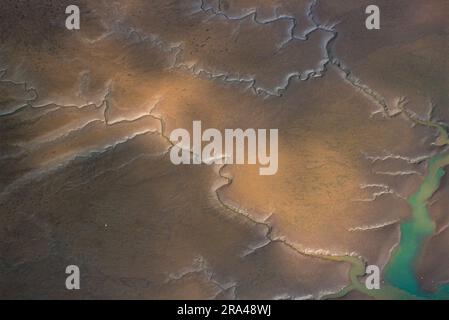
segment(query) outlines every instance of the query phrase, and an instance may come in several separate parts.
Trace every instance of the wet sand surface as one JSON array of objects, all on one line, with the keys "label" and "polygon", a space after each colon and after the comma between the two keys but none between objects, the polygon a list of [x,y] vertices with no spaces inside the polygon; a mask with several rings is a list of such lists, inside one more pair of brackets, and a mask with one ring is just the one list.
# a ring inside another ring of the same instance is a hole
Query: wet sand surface
[{"label": "wet sand surface", "polygon": [[[264,1],[258,0],[198,1],[80,1],[81,29],[73,32],[65,29],[65,8],[71,1],[4,1],[0,14],[0,196],[0,298],[249,299],[316,299],[339,292],[350,284],[351,263],[331,257],[352,255],[367,264],[377,264],[383,271],[401,238],[400,226],[413,214],[407,199],[419,189],[427,173],[428,161],[447,147],[435,144],[438,132],[435,128],[418,124],[409,117],[444,123],[448,120],[449,31],[446,23],[447,1],[377,1],[381,11],[381,30],[369,31],[364,27],[366,1]],[[194,120],[201,120],[203,128],[279,129],[279,170],[275,176],[261,176],[255,165],[218,165],[174,166],[170,161],[168,135],[178,127],[191,131]],[[422,287],[430,290],[448,281],[447,214],[447,181],[445,176],[429,204],[430,215],[436,223],[436,233],[427,240],[415,267]],[[66,265],[80,266],[82,291],[65,290]],[[342,298],[369,299],[368,295],[353,291]]]}]

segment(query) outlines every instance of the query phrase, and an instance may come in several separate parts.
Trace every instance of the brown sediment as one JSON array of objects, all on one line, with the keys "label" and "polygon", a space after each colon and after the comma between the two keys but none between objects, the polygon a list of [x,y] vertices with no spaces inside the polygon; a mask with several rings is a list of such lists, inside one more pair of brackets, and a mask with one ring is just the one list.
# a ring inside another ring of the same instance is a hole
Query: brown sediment
[{"label": "brown sediment", "polygon": [[[280,1],[193,1],[132,1],[118,1],[105,8],[101,2],[81,1],[83,19],[81,32],[72,33],[64,29],[64,2],[49,2],[45,16],[37,3],[17,8],[6,2],[0,25],[2,32],[0,93],[1,170],[0,297],[15,298],[319,298],[330,292],[337,292],[348,284],[349,264],[325,256],[352,254],[383,268],[399,238],[398,223],[410,215],[405,199],[421,184],[424,164],[437,148],[428,144],[436,138],[431,128],[412,126],[409,118],[397,114],[399,97],[408,96],[409,107],[421,116],[425,110],[415,109],[428,95],[436,100],[435,116],[445,117],[439,106],[444,100],[445,34],[431,34],[442,26],[440,13],[431,22],[424,13],[445,11],[443,2],[413,3],[423,10],[407,22],[405,12],[396,23],[390,10],[398,14],[401,3],[381,3],[385,32],[369,35],[363,30],[363,6],[360,2]],[[167,152],[174,145],[167,137],[174,128],[191,128],[193,120],[201,120],[204,128],[279,128],[279,170],[276,176],[259,176],[257,166],[228,166],[219,169],[206,166],[173,166]],[[83,291],[70,295],[63,287],[64,267],[76,263],[83,271]],[[445,230],[428,244],[444,255]],[[436,195],[434,209],[442,226],[445,202]],[[426,257],[422,272],[427,274],[440,260],[434,255]],[[440,283],[445,275],[435,271],[429,277]],[[367,298],[350,292],[346,298]],[[24,23],[15,23],[22,13]]]}]

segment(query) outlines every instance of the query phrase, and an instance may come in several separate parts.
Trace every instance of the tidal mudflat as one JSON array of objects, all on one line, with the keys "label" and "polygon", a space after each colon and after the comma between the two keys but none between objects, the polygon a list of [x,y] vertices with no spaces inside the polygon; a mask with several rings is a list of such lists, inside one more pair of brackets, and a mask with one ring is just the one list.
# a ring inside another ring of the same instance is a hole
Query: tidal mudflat
[{"label": "tidal mudflat", "polygon": [[[447,177],[449,38],[447,0],[376,0],[381,12],[380,30],[365,29],[365,8],[373,1],[276,0],[80,1],[80,30],[67,30],[65,9],[71,1],[22,2],[3,0],[0,17],[0,298],[41,298],[248,299],[406,299],[449,298],[445,285],[449,280]],[[246,164],[174,165],[170,160],[170,133],[182,127],[192,137],[194,121],[223,133],[228,129],[278,130],[277,171],[272,175],[259,175],[259,166]],[[70,264],[80,267],[81,290],[66,290],[64,269]],[[381,290],[368,290],[365,285],[366,265],[377,265],[381,272]]]}]

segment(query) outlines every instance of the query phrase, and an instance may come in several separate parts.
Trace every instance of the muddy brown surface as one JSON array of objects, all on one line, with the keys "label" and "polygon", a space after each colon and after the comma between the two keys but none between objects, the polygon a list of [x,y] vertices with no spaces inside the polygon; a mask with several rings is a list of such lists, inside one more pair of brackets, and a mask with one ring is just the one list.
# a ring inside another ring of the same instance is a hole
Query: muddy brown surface
[{"label": "muddy brown surface", "polygon": [[[81,11],[81,30],[69,31],[65,27],[67,1],[3,1],[0,13],[0,253],[0,298],[118,299],[315,299],[337,292],[349,284],[349,264],[325,258],[329,255],[357,255],[368,263],[384,267],[400,237],[399,225],[412,213],[406,201],[424,180],[427,160],[442,149],[432,144],[437,134],[430,128],[414,125],[398,108],[402,100],[410,111],[425,119],[431,112],[436,121],[448,121],[449,31],[447,25],[448,2],[444,0],[418,1],[376,1],[381,10],[381,30],[368,31],[364,24],[367,1],[214,0],[162,1],[77,1]],[[167,139],[171,131],[181,127],[191,131],[194,120],[201,120],[203,128],[279,129],[279,170],[274,176],[261,176],[256,165],[172,165],[169,155],[171,145]],[[443,181],[430,209],[440,232],[427,242],[418,270],[426,287],[449,281],[447,239],[447,180]],[[79,265],[81,272],[81,291],[65,290],[66,265]],[[349,293],[348,299],[370,298],[358,293]]]}]

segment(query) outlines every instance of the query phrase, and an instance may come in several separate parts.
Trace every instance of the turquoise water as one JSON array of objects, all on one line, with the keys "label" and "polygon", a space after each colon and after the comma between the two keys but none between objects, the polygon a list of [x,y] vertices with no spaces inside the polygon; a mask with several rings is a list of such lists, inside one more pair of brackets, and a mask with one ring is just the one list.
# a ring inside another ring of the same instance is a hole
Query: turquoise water
[{"label": "turquoise water", "polygon": [[441,179],[445,174],[444,166],[449,165],[449,154],[435,156],[430,160],[428,168],[428,173],[420,187],[416,193],[409,197],[408,202],[412,209],[412,214],[411,218],[401,224],[401,237],[399,245],[394,251],[390,260],[385,269],[385,278],[388,284],[419,298],[439,298],[449,289],[442,287],[437,293],[431,293],[423,291],[420,286],[416,274],[416,263],[422,252],[422,248],[425,240],[435,232],[436,225],[432,220],[428,210],[428,202],[432,196],[438,189],[441,183]]},{"label": "turquoise water", "polygon": [[[334,295],[330,295],[329,298],[335,298],[343,296],[352,290],[356,290],[377,299],[449,299],[449,284],[439,286],[435,292],[427,292],[422,289],[417,278],[416,269],[417,262],[422,253],[423,246],[427,238],[435,233],[436,226],[429,213],[428,206],[429,201],[440,186],[442,177],[446,174],[445,167],[449,165],[449,152],[434,156],[428,163],[427,174],[417,192],[413,194],[407,199],[412,211],[411,217],[401,224],[401,236],[399,244],[394,250],[385,268],[385,282],[379,290],[368,290],[360,279],[365,273],[365,265],[363,261],[355,257],[343,256],[330,258],[333,260],[344,261],[352,264],[350,273],[351,285]],[[438,127],[441,135],[437,141],[439,146],[449,145],[449,140],[446,131],[441,126],[432,124],[431,127]]]}]

